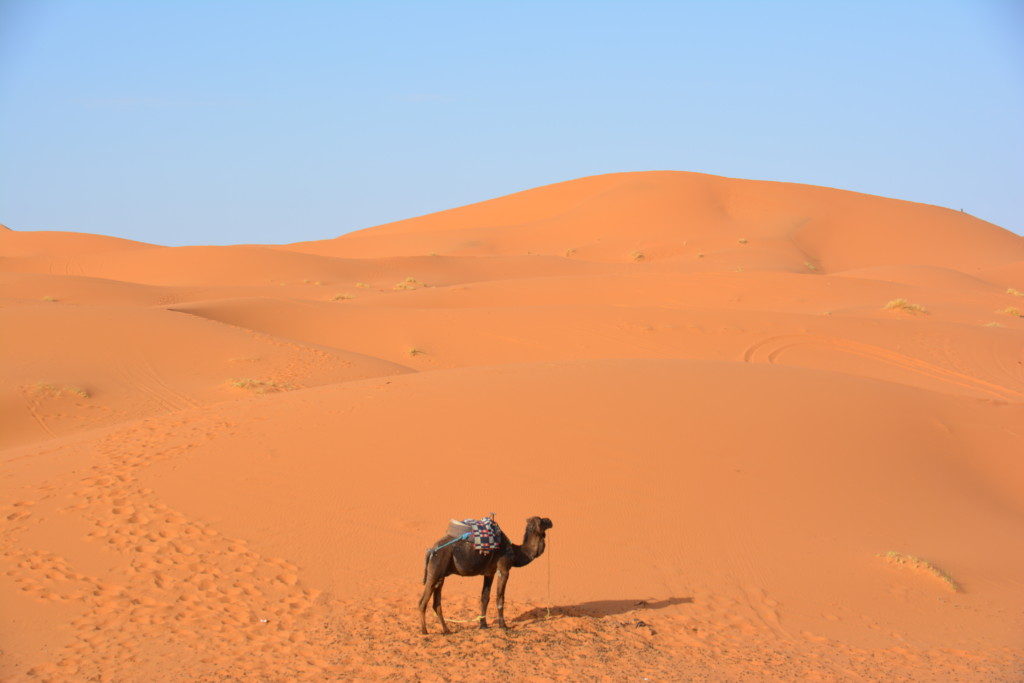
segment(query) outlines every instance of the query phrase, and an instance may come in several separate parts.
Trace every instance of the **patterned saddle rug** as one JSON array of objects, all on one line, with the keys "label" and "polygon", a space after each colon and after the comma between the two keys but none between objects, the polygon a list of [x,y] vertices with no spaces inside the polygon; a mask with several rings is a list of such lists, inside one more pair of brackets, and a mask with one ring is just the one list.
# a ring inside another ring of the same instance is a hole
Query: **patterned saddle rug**
[{"label": "patterned saddle rug", "polygon": [[455,538],[460,538],[464,537],[471,541],[475,550],[485,555],[497,549],[500,544],[502,533],[500,528],[494,520],[489,518],[481,519],[466,519],[459,522],[453,519],[449,526],[448,535]]}]

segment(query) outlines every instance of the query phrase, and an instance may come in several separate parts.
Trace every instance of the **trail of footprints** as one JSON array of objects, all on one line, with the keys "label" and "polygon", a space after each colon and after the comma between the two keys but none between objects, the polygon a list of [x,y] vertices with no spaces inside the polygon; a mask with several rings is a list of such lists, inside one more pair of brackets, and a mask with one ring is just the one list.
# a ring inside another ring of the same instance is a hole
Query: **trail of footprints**
[{"label": "trail of footprints", "polygon": [[[115,570],[102,578],[81,573],[60,556],[17,547],[10,532],[5,539],[6,574],[28,595],[42,602],[73,602],[86,607],[71,623],[75,636],[52,661],[33,666],[26,674],[44,679],[113,680],[138,677],[138,666],[152,666],[154,656],[166,656],[160,663],[161,676],[172,677],[174,671],[205,671],[210,678],[239,675],[275,678],[308,677],[330,672],[320,648],[311,645],[303,625],[312,614],[319,592],[301,586],[299,568],[283,559],[263,557],[248,548],[244,540],[228,538],[201,522],[193,521],[159,501],[151,490],[141,487],[133,473],[137,467],[182,453],[196,444],[203,427],[176,424],[159,431],[145,424],[106,438],[100,445],[100,461],[70,491],[71,503],[60,512],[81,514],[89,523],[88,539],[103,544],[123,558]],[[23,520],[30,506],[27,500],[8,514],[8,520]],[[155,448],[165,438],[182,445]],[[132,441],[131,452],[125,452],[125,440]]]}]

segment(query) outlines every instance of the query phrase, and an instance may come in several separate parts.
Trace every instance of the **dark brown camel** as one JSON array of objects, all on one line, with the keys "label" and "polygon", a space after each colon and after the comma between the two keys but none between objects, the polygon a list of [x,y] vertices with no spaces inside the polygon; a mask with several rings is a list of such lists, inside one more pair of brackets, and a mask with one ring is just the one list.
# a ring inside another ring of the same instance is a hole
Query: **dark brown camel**
[{"label": "dark brown camel", "polygon": [[443,616],[441,601],[442,588],[446,577],[452,574],[463,576],[484,576],[480,605],[480,628],[487,628],[486,617],[492,583],[496,572],[498,576],[497,595],[498,625],[504,629],[508,628],[504,618],[504,596],[510,568],[526,566],[544,552],[546,530],[554,526],[549,518],[535,517],[528,518],[522,545],[514,545],[503,532],[497,549],[484,555],[474,549],[471,540],[460,540],[439,549],[434,549],[452,540],[450,536],[439,540],[432,549],[427,551],[424,574],[424,592],[419,603],[421,618],[422,633],[427,634],[425,610],[433,594],[433,607],[440,621],[444,634],[450,633]]}]

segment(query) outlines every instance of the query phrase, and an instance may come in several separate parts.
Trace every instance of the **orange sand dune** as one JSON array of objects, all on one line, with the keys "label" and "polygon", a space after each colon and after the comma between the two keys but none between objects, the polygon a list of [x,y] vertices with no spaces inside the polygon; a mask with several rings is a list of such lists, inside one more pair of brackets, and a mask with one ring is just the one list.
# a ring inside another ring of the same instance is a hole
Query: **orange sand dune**
[{"label": "orange sand dune", "polygon": [[0,267],[0,273],[38,273],[95,278],[158,286],[181,287],[294,287],[300,285],[330,286],[350,290],[361,285],[391,289],[410,278],[426,284],[450,284],[483,280],[608,271],[600,265],[569,261],[561,258],[512,256],[483,259],[431,256],[367,259],[334,258],[247,245],[243,246],[154,248],[136,250],[131,253],[106,252],[8,259]]},{"label": "orange sand dune", "polygon": [[997,284],[981,277],[949,268],[941,268],[929,266],[892,266],[884,265],[849,270],[835,273],[842,276],[863,279],[871,279],[911,285],[921,289],[939,289],[948,294],[975,293],[987,292],[997,294],[1005,293],[1005,289]]},{"label": "orange sand dune", "polygon": [[775,250],[782,256],[798,256],[826,272],[880,264],[934,265],[972,270],[1024,257],[1024,246],[1016,235],[963,213],[926,205],[813,186],[743,180],[684,172],[648,172],[600,175],[543,187],[476,204],[352,233],[333,240],[292,244],[287,248],[308,253],[353,256],[406,255],[425,252],[481,254],[494,253],[543,253],[598,260],[625,261],[638,259],[696,258],[742,246]]},{"label": "orange sand dune", "polygon": [[[880,304],[907,290],[882,283],[835,278],[835,285],[791,281],[809,276],[759,276],[758,283],[775,287],[750,291],[750,277],[727,274],[670,282],[663,278],[614,279],[609,288],[591,279],[515,281],[352,300],[339,305],[259,299],[193,303],[174,309],[250,329],[319,345],[352,349],[424,370],[581,358],[680,358],[782,364],[831,369],[953,393],[996,398],[1024,398],[1024,365],[1007,361],[1019,354],[1021,322],[990,311],[1003,301],[986,295],[973,311],[965,304],[949,304],[943,312],[921,313],[883,310]],[[1000,317],[1016,330],[985,327],[980,321]],[[628,306],[639,297],[646,306]],[[974,325],[956,319],[975,317]],[[606,305],[594,305],[595,296]]]},{"label": "orange sand dune", "polygon": [[0,231],[0,255],[4,260],[37,257],[52,257],[122,251],[153,247],[149,244],[113,237],[72,232],[44,231],[20,232],[8,228]]},{"label": "orange sand dune", "polygon": [[1020,291],[1020,283],[1024,276],[1024,261],[1018,261],[1014,262],[1001,264],[982,270],[981,275],[988,281]]},{"label": "orange sand dune", "polygon": [[97,427],[239,398],[249,395],[410,371],[400,365],[340,349],[316,347],[258,335],[157,308],[85,307],[37,303],[5,306],[0,310],[0,326],[19,333],[3,337],[0,362],[5,380],[0,394],[5,420],[0,447],[66,435]]},{"label": "orange sand dune", "polygon": [[[5,680],[350,679],[638,679],[761,680],[826,679],[1020,680],[1024,671],[1024,346],[1024,238],[957,211],[818,187],[659,172],[593,176],[324,240],[290,245],[170,248],[78,233],[0,231],[1,373],[0,677]],[[452,518],[492,513],[516,542],[529,515],[552,517],[548,553],[512,574],[506,608],[511,631],[474,629],[479,579],[450,578],[444,590],[454,635],[418,635],[423,552]]]}]

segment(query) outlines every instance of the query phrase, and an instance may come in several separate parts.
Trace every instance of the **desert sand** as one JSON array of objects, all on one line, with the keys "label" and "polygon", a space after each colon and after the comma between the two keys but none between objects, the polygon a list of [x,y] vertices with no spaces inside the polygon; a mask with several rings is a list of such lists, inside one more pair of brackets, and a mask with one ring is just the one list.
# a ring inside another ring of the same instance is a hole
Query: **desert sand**
[{"label": "desert sand", "polygon": [[[0,231],[0,406],[0,643],[2,680],[482,679],[751,680],[827,679],[1020,680],[1024,665],[1024,238],[959,211],[833,189],[677,172],[647,172],[583,178],[320,241],[277,245],[166,247],[76,232]],[[512,630],[474,628],[481,579],[451,577],[444,588],[453,635],[418,633],[423,551],[442,535],[449,519],[490,514],[517,543],[531,514],[553,519],[547,553],[511,574],[506,611]]]}]

